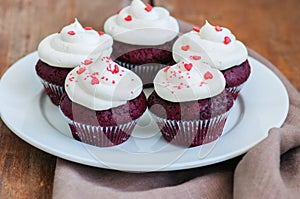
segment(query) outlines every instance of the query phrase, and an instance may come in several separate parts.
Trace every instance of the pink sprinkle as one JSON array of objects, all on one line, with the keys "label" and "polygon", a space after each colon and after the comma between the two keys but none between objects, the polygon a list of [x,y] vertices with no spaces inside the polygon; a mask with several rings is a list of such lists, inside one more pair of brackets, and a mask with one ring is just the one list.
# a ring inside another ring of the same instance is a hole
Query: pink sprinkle
[{"label": "pink sprinkle", "polygon": [[181,46],[181,49],[184,51],[188,51],[190,48],[190,46],[188,45],[184,45],[186,46]]},{"label": "pink sprinkle", "polygon": [[84,60],[83,64],[86,65],[92,64],[94,62],[91,60]]},{"label": "pink sprinkle", "polygon": [[112,80],[112,84],[115,84],[115,80]]},{"label": "pink sprinkle", "polygon": [[163,71],[166,72],[170,69],[171,66],[166,66],[168,67],[165,67]]},{"label": "pink sprinkle", "polygon": [[188,76],[188,80],[189,79],[192,77]]},{"label": "pink sprinkle", "polygon": [[222,31],[222,28],[220,26],[216,25],[215,28],[216,31],[218,32]]},{"label": "pink sprinkle", "polygon": [[67,85],[66,83],[66,87],[69,87],[68,83]]},{"label": "pink sprinkle", "polygon": [[91,81],[92,86],[93,85],[101,83],[100,82],[98,78],[94,77],[93,77]]},{"label": "pink sprinkle", "polygon": [[200,60],[201,58],[201,56],[191,56],[189,57],[193,60]]},{"label": "pink sprinkle", "polygon": [[132,81],[134,81],[133,77],[131,80]]},{"label": "pink sprinkle", "polygon": [[204,75],[204,79],[206,80],[214,78],[213,77],[212,72],[211,74],[208,70]]},{"label": "pink sprinkle", "polygon": [[172,94],[174,94],[174,91],[171,91]]},{"label": "pink sprinkle", "polygon": [[101,79],[105,79],[104,75],[103,77],[102,75]]},{"label": "pink sprinkle", "polygon": [[121,74],[119,74],[119,76],[124,76]]},{"label": "pink sprinkle", "polygon": [[134,94],[133,90],[132,92],[131,90],[131,94]]},{"label": "pink sprinkle", "polygon": [[108,81],[108,78],[104,79],[107,81]]},{"label": "pink sprinkle", "polygon": [[145,10],[148,12],[152,11],[153,7],[149,4],[146,4]]},{"label": "pink sprinkle", "polygon": [[80,75],[81,74],[85,72],[86,70],[86,68],[85,67],[81,67],[75,72]]}]

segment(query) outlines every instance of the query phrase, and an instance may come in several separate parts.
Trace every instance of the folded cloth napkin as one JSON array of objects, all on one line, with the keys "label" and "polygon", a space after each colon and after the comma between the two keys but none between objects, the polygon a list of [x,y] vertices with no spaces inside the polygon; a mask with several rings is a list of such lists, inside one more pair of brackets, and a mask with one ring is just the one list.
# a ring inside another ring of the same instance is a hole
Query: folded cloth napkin
[{"label": "folded cloth napkin", "polygon": [[[266,65],[282,80],[288,91],[290,102],[290,107],[287,118],[281,128],[271,129],[268,137],[249,151],[246,155],[214,165],[198,168],[179,171],[144,173],[129,173],[90,167],[74,163],[58,158],[56,168],[54,180],[53,195],[53,199],[100,198],[165,198],[207,198],[211,199],[230,198],[299,198],[300,194],[300,94],[282,74],[277,70],[275,66],[250,49],[248,54]],[[181,23],[181,27],[186,30],[189,25]]]}]

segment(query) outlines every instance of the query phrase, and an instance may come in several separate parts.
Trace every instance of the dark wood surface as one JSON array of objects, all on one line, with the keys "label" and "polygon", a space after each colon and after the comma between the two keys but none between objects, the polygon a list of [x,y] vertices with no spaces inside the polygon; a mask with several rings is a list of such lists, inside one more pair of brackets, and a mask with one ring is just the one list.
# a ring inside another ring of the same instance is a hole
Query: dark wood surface
[{"label": "dark wood surface", "polygon": [[[300,57],[300,0],[281,1],[277,0],[262,0],[258,1],[246,0],[216,0],[212,1],[196,0],[156,0],[157,3],[168,8],[174,17],[202,26],[206,18],[213,24],[217,24],[230,28],[237,38],[269,60],[287,77],[296,88],[300,91],[300,69],[299,65]],[[66,1],[54,0],[1,0],[0,5],[0,77],[15,62],[23,56],[35,50],[42,38],[60,29],[71,22],[77,17],[84,26],[92,26],[96,29],[101,30],[105,19],[116,12],[121,0],[112,0],[108,1],[100,0],[95,1],[89,0],[70,0]],[[52,194],[53,180],[55,169],[56,157],[39,150],[23,141],[10,131],[0,119],[0,198],[51,198]]]}]

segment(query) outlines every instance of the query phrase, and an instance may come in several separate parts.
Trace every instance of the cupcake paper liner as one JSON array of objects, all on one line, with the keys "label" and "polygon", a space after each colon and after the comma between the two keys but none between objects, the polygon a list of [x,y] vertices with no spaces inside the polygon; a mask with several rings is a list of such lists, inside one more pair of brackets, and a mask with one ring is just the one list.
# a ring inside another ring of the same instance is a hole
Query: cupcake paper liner
[{"label": "cupcake paper liner", "polygon": [[142,80],[144,87],[152,87],[153,85],[153,81],[158,71],[167,66],[167,64],[152,63],[140,65],[132,64],[123,62],[116,60],[117,63],[123,67],[124,67],[132,71],[138,75]]},{"label": "cupcake paper liner", "polygon": [[53,84],[49,82],[44,80],[45,79],[40,78],[40,80],[44,87],[44,89],[47,94],[51,100],[53,104],[57,105],[58,107],[60,100],[60,99],[63,93],[65,92],[63,86],[57,85],[58,84]]},{"label": "cupcake paper liner", "polygon": [[226,90],[230,92],[230,94],[231,92],[233,96],[235,100],[236,100],[239,94],[239,93],[245,84],[246,82],[243,83],[237,86],[233,87],[227,87]]},{"label": "cupcake paper liner", "polygon": [[202,145],[217,140],[222,134],[229,112],[229,111],[221,115],[214,117],[210,119],[203,120],[183,121],[171,120],[159,117],[152,113],[153,116],[158,125],[163,136],[166,141],[176,145],[189,146],[189,147]]},{"label": "cupcake paper liner", "polygon": [[[106,147],[118,145],[128,140],[136,124],[137,120],[133,120],[130,122],[124,124],[120,124],[115,126],[95,126],[83,124],[70,119],[68,117],[64,116],[67,120],[69,126],[72,133],[73,138],[81,142],[92,145],[100,147]],[[60,112],[64,115],[62,111]]]}]

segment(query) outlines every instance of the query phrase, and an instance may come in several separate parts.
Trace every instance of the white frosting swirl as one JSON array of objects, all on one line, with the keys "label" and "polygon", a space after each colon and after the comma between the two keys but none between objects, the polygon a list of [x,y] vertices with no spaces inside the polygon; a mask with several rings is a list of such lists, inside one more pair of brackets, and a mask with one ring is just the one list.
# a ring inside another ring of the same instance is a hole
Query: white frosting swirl
[{"label": "white frosting swirl", "polygon": [[179,31],[179,26],[177,20],[171,16],[168,11],[164,8],[160,7],[153,7],[153,9],[150,5],[146,5],[140,0],[133,0],[130,6],[124,8],[116,15],[112,16],[106,20],[104,26],[104,30],[114,38],[114,40],[129,44],[138,45],[147,45],[151,46],[156,45],[160,45],[172,40],[178,35]]},{"label": "white frosting swirl", "polygon": [[172,66],[169,66],[159,71],[156,76],[154,80],[154,88],[158,95],[162,98],[168,101],[175,102],[184,102],[198,100],[208,98],[215,96],[219,94],[224,90],[225,86],[225,80],[221,72],[216,69],[211,68],[210,65],[197,63],[187,62],[182,61]]},{"label": "white frosting swirl", "polygon": [[95,61],[92,59],[85,60],[81,65],[73,69],[68,75],[65,82],[65,89],[67,94],[72,101],[93,110],[105,110],[125,104],[126,102],[139,96],[142,91],[142,87],[143,87],[141,79],[137,75],[131,71],[127,69],[122,67],[107,57],[101,57]]},{"label": "white frosting swirl", "polygon": [[199,32],[193,30],[183,35],[174,42],[173,49],[173,59],[177,62],[183,59],[194,60],[190,58],[194,56],[199,56],[213,67],[214,67],[220,70],[224,70],[240,64],[244,62],[248,58],[248,54],[247,49],[243,43],[237,40],[233,34],[227,28],[216,26],[211,26],[206,20],[206,24],[201,28]]},{"label": "white frosting swirl", "polygon": [[89,27],[83,28],[79,22],[75,18],[75,22],[69,25],[64,27],[59,33],[55,33],[50,35],[42,40],[38,46],[38,50],[39,58],[44,62],[51,66],[65,68],[72,68],[78,66],[84,60],[88,57],[97,57],[102,53],[103,55],[110,56],[112,49],[113,40],[110,35],[99,33],[96,31]]}]

